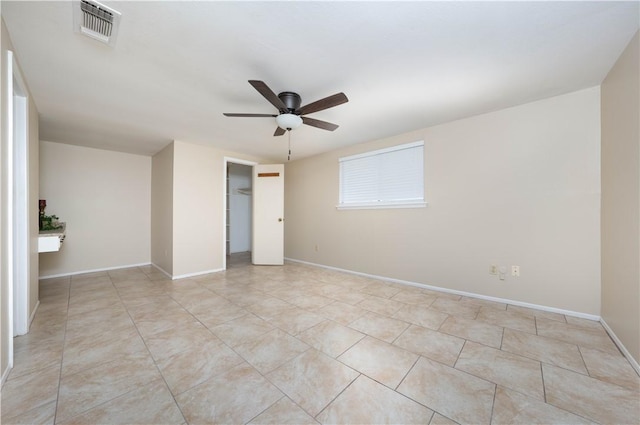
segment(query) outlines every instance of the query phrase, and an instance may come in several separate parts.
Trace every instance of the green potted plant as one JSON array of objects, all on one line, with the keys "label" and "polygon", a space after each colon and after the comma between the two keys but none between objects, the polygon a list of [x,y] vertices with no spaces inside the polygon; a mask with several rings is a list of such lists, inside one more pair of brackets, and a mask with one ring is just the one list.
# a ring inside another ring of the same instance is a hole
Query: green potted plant
[{"label": "green potted plant", "polygon": [[40,217],[40,230],[54,230],[62,228],[62,225],[59,224],[59,217],[55,215],[46,215],[42,214]]}]

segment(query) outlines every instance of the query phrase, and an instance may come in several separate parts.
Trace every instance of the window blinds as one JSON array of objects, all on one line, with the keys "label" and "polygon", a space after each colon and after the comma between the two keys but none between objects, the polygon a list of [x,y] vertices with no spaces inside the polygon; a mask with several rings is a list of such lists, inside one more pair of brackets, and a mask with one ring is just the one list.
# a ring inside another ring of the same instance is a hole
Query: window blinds
[{"label": "window blinds", "polygon": [[417,142],[346,157],[340,158],[340,206],[360,205],[367,206],[419,203],[424,203],[424,142]]}]

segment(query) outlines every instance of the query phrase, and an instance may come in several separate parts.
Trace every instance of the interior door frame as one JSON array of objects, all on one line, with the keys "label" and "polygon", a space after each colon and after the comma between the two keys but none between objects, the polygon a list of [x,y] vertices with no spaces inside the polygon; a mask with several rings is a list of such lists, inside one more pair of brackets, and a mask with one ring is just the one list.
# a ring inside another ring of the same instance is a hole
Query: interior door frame
[{"label": "interior door frame", "polygon": [[[222,223],[222,269],[227,270],[226,257],[227,254],[226,249],[227,213],[227,168],[229,163],[244,165],[252,167],[259,164],[257,162],[245,160],[237,158],[224,156],[223,161],[223,172],[222,176],[223,192],[223,205],[222,214],[223,218]],[[251,231],[251,236],[253,236],[253,228]]]},{"label": "interior door frame", "polygon": [[29,215],[28,138],[28,93],[13,52],[8,50],[7,55],[8,69],[6,87],[9,101],[8,110],[8,122],[7,183],[8,195],[7,216],[8,307],[9,329],[12,334],[9,340],[8,366],[13,367],[13,336],[27,334],[29,326],[28,306],[29,300]]}]

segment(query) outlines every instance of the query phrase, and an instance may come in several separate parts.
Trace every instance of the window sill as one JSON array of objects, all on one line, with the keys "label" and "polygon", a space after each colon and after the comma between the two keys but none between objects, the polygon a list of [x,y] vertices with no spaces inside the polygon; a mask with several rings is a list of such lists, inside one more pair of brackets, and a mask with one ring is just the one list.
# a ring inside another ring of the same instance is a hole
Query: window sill
[{"label": "window sill", "polygon": [[383,209],[406,208],[422,208],[427,207],[428,203],[420,201],[422,202],[414,202],[392,203],[366,203],[342,205],[337,205],[335,209],[339,210],[369,209]]}]

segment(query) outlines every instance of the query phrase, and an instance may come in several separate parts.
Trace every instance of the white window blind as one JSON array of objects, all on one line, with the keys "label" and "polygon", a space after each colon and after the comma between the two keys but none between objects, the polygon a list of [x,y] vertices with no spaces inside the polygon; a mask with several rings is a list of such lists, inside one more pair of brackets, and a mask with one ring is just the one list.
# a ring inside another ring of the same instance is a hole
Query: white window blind
[{"label": "white window blind", "polygon": [[340,202],[337,208],[367,208],[424,206],[424,142],[420,141],[342,158],[339,159],[340,167]]}]

